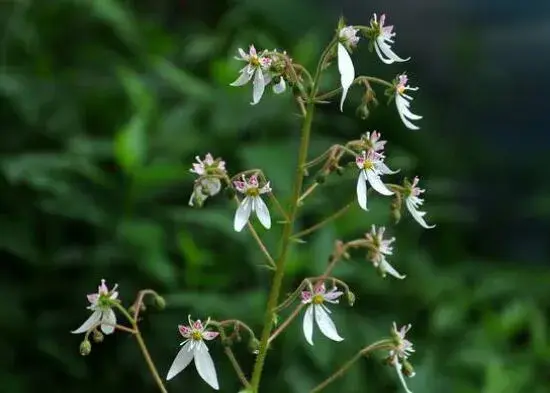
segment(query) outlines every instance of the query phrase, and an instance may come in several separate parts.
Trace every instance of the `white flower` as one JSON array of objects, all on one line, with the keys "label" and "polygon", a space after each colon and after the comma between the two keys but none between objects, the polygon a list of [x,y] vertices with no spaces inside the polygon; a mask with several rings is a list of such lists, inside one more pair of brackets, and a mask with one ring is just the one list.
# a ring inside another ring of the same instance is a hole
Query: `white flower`
[{"label": "white flower", "polygon": [[358,202],[361,208],[367,211],[367,181],[380,194],[388,196],[393,194],[380,179],[380,175],[387,174],[393,174],[397,172],[389,169],[383,162],[384,156],[371,150],[367,151],[369,152],[362,151],[362,153],[356,157],[356,165],[360,170],[356,189]]},{"label": "white flower", "polygon": [[385,14],[381,14],[379,21],[377,19],[377,15],[373,13],[373,17],[371,20],[371,26],[373,33],[375,51],[384,64],[391,64],[394,62],[401,62],[408,61],[410,57],[406,59],[401,58],[393,52],[390,44],[394,43],[393,37],[397,34],[393,30],[393,26],[384,26],[385,20]]},{"label": "white flower", "polygon": [[273,84],[272,89],[275,94],[281,94],[285,92],[286,88],[286,84],[285,80],[282,76],[279,78],[279,82]]},{"label": "white flower", "polygon": [[249,49],[249,53],[246,53],[242,48],[238,48],[238,50],[240,57],[234,57],[238,60],[244,61],[248,63],[245,67],[240,70],[240,75],[235,81],[230,84],[232,86],[243,86],[253,79],[253,99],[251,104],[254,105],[258,103],[263,95],[265,88],[271,81],[271,77],[268,71],[272,63],[272,59],[268,56],[265,56],[266,51],[264,51],[259,55],[252,44]]},{"label": "white flower", "polygon": [[196,156],[197,163],[193,163],[193,168],[189,171],[198,175],[199,175],[199,179],[197,179],[194,186],[194,190],[188,202],[190,206],[201,206],[208,197],[218,194],[221,190],[221,182],[219,178],[214,176],[222,176],[226,174],[225,162],[223,160],[219,159],[214,160],[213,156],[208,152],[202,161],[199,156]]},{"label": "white flower", "polygon": [[380,227],[377,232],[375,225],[372,225],[371,232],[365,234],[366,240],[366,246],[368,250],[367,258],[372,261],[373,265],[381,271],[384,276],[388,273],[393,276],[399,279],[403,279],[407,276],[401,274],[394,269],[386,259],[386,255],[392,255],[393,251],[392,243],[395,241],[395,237],[388,239],[383,238],[385,230],[385,227]]},{"label": "white flower", "polygon": [[112,309],[112,305],[118,298],[117,286],[116,284],[110,292],[103,278],[96,293],[86,295],[88,300],[91,304],[86,308],[93,311],[90,317],[77,329],[71,332],[75,334],[85,333],[99,324],[103,333],[110,334],[114,332],[116,323],[117,322],[115,313]]},{"label": "white flower", "polygon": [[330,339],[338,342],[344,339],[339,335],[333,322],[330,316],[331,311],[323,304],[326,302],[337,304],[339,302],[338,299],[343,293],[334,287],[327,293],[324,283],[315,287],[313,295],[310,291],[301,291],[302,303],[308,304],[305,312],[303,322],[303,330],[306,341],[312,345],[313,327],[314,321],[325,336]]},{"label": "white flower", "polygon": [[407,85],[408,79],[407,74],[402,74],[397,77],[397,82],[395,86],[395,101],[399,116],[407,128],[418,131],[419,127],[413,124],[410,120],[417,120],[422,119],[422,116],[417,115],[411,112],[409,108],[410,106],[410,102],[414,99],[405,93],[406,90],[416,91],[419,87],[411,87]]},{"label": "white flower", "polygon": [[[392,335],[396,344],[393,349],[389,351],[389,355],[388,360],[395,368],[403,387],[407,393],[412,393],[408,388],[407,384],[406,384],[402,369],[407,362],[407,358],[415,351],[412,343],[405,338],[406,333],[410,330],[411,326],[410,324],[402,327],[399,331],[394,321],[392,329]],[[413,377],[415,372],[409,372],[408,376]]]},{"label": "white flower", "polygon": [[418,209],[424,202],[424,200],[418,196],[426,191],[417,187],[420,178],[415,177],[412,184],[408,185],[405,192],[407,196],[406,197],[405,201],[407,208],[414,219],[424,228],[430,229],[436,226],[434,225],[428,225],[424,218],[427,212],[419,211]]},{"label": "white flower", "polygon": [[266,229],[270,229],[271,225],[271,219],[269,211],[265,203],[262,199],[260,195],[271,191],[270,183],[268,182],[262,187],[260,189],[257,175],[252,175],[247,181],[244,175],[242,177],[242,181],[234,181],[235,189],[241,193],[246,195],[239,205],[234,218],[234,227],[235,231],[240,232],[244,227],[248,221],[252,212],[254,211],[260,222]]},{"label": "white flower", "polygon": [[353,26],[344,26],[339,33],[339,41],[337,45],[337,51],[338,69],[341,77],[342,95],[340,103],[340,110],[343,111],[343,105],[349,89],[355,78],[354,66],[348,51],[349,50],[357,45],[359,38],[356,34],[359,30],[354,28]]},{"label": "white flower", "polygon": [[188,366],[193,359],[196,367],[197,371],[203,380],[216,390],[220,390],[216,371],[214,364],[204,340],[214,340],[220,333],[205,330],[208,325],[209,320],[203,325],[200,320],[193,321],[188,316],[189,326],[181,325],[178,326],[180,333],[186,339],[179,345],[183,346],[176,356],[166,376],[166,380],[170,380]]}]

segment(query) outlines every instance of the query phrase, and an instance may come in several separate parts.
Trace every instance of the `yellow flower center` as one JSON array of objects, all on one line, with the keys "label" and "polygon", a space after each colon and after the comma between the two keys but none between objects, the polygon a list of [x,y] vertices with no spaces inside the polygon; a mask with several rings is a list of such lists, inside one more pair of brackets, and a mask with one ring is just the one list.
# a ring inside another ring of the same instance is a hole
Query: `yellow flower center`
[{"label": "yellow flower center", "polygon": [[366,170],[374,169],[374,165],[372,161],[370,160],[365,160],[363,164],[363,168]]},{"label": "yellow flower center", "polygon": [[196,341],[198,341],[202,340],[202,333],[200,331],[196,330],[194,330],[191,334],[191,338]]},{"label": "yellow flower center", "polygon": [[249,61],[251,65],[255,66],[256,67],[260,65],[259,59],[258,56],[251,56]]},{"label": "yellow flower center", "polygon": [[313,304],[322,304],[324,301],[323,295],[317,294],[313,296],[312,301]]},{"label": "yellow flower center", "polygon": [[255,197],[260,195],[258,188],[251,188],[247,190],[247,195],[250,196]]},{"label": "yellow flower center", "polygon": [[397,87],[397,92],[400,94],[404,94],[405,90],[405,86],[402,85]]}]

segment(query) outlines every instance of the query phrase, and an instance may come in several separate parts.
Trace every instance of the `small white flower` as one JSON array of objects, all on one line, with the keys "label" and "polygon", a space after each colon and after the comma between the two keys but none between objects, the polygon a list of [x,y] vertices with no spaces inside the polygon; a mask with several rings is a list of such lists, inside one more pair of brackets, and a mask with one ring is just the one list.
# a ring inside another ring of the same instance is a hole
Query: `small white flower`
[{"label": "small white flower", "polygon": [[357,45],[359,38],[357,35],[358,29],[356,29],[352,26],[344,26],[339,33],[339,41],[337,45],[337,51],[338,69],[340,74],[342,90],[342,95],[340,103],[340,110],[343,111],[343,105],[349,89],[355,78],[355,72],[353,63],[349,51]]},{"label": "small white flower", "polygon": [[384,26],[385,20],[385,14],[381,14],[379,21],[377,19],[377,15],[373,13],[373,17],[371,20],[371,26],[373,33],[375,51],[384,64],[391,64],[395,62],[404,62],[410,60],[410,57],[406,59],[401,58],[393,52],[390,44],[394,43],[393,37],[397,34],[393,30],[393,26]]},{"label": "small white flower", "polygon": [[214,340],[220,333],[205,330],[208,325],[209,320],[203,325],[199,319],[193,322],[188,316],[189,326],[179,325],[179,331],[185,339],[180,345],[183,346],[176,356],[166,376],[166,380],[170,380],[188,366],[193,359],[197,370],[202,379],[214,389],[219,391],[219,385],[216,370],[208,348],[203,340]]},{"label": "small white flower", "polygon": [[268,71],[272,63],[272,59],[268,56],[265,56],[266,51],[264,51],[260,54],[258,54],[253,44],[249,49],[249,53],[247,53],[241,48],[237,49],[240,57],[234,57],[238,60],[244,61],[248,63],[245,67],[240,70],[240,75],[235,81],[230,84],[232,86],[243,86],[253,79],[253,99],[251,104],[254,105],[258,103],[262,97],[266,86],[270,83],[271,77]]},{"label": "small white flower", "polygon": [[85,333],[100,323],[101,329],[105,334],[110,334],[114,332],[116,323],[117,322],[115,313],[112,309],[113,302],[117,301],[118,295],[117,289],[118,285],[115,285],[110,292],[103,278],[96,293],[86,295],[88,300],[91,304],[86,308],[93,311],[90,317],[77,329],[70,333],[78,334]]},{"label": "small white flower", "polygon": [[417,186],[419,182],[419,178],[415,177],[412,184],[407,187],[405,192],[407,196],[406,197],[405,201],[407,208],[414,219],[424,228],[430,229],[436,226],[434,225],[428,225],[424,218],[427,212],[419,211],[418,209],[425,201],[419,197],[420,194],[425,192],[425,190],[418,187]]},{"label": "small white flower", "polygon": [[375,152],[379,152],[379,151],[383,153],[384,148],[387,141],[383,140],[380,140],[381,134],[377,131],[373,131],[371,132],[367,132],[361,138],[365,147],[365,150],[372,150]]},{"label": "small white flower", "polygon": [[262,225],[267,229],[271,229],[271,218],[267,206],[260,196],[265,193],[271,192],[270,182],[268,182],[262,187],[260,188],[257,176],[255,175],[250,176],[248,181],[243,174],[242,181],[234,181],[234,185],[237,191],[245,195],[236,212],[234,219],[234,227],[235,231],[240,232],[244,227],[248,221],[252,212],[254,211]]},{"label": "small white flower", "polygon": [[306,341],[313,346],[313,327],[314,321],[325,336],[330,339],[338,342],[344,340],[337,332],[335,325],[330,316],[331,311],[323,304],[326,302],[337,304],[339,302],[338,298],[344,293],[339,291],[334,286],[328,293],[323,282],[315,288],[313,293],[309,291],[302,291],[301,295],[303,304],[308,304],[304,315],[303,324],[303,330]]},{"label": "small white flower", "polygon": [[[407,393],[412,393],[407,386],[402,370],[409,356],[415,351],[411,342],[405,338],[406,333],[410,330],[411,326],[410,324],[402,327],[399,331],[394,321],[392,329],[392,335],[396,343],[394,348],[390,350],[388,360],[395,368],[403,387]],[[407,376],[414,377],[414,372],[413,372]]]},{"label": "small white flower", "polygon": [[380,194],[388,196],[393,194],[380,179],[380,175],[389,174],[393,174],[397,172],[389,169],[383,162],[384,157],[383,155],[372,150],[367,151],[369,152],[362,151],[362,153],[356,157],[356,165],[360,170],[356,188],[358,203],[362,209],[368,211],[367,206],[367,182]]},{"label": "small white flower", "polygon": [[410,106],[410,102],[414,99],[405,93],[406,90],[416,91],[419,87],[411,87],[407,85],[408,79],[407,74],[402,74],[397,77],[397,82],[395,86],[395,101],[399,116],[407,128],[413,130],[417,130],[421,127],[414,125],[411,121],[422,119],[422,116],[417,115],[411,112],[409,108]]},{"label": "small white flower", "polygon": [[366,241],[366,246],[368,250],[367,257],[372,262],[375,267],[379,269],[384,276],[388,273],[393,276],[399,279],[403,279],[407,276],[401,274],[396,270],[391,265],[386,259],[386,255],[392,255],[393,251],[392,243],[395,241],[395,237],[388,239],[384,239],[385,227],[380,227],[377,232],[375,225],[372,225],[371,232],[366,234],[365,233]]},{"label": "small white flower", "polygon": [[222,185],[220,180],[217,176],[222,176],[226,174],[225,162],[219,158],[215,160],[211,154],[207,153],[203,161],[199,156],[196,156],[197,163],[193,163],[193,168],[189,171],[198,175],[199,175],[199,179],[196,180],[193,192],[188,202],[190,206],[201,206],[208,197],[218,194],[221,190]]}]

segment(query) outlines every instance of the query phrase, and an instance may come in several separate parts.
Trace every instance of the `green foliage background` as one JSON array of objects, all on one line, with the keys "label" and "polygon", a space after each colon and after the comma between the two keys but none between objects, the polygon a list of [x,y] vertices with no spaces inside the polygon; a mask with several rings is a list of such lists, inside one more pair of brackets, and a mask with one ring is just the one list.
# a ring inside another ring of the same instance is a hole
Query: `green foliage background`
[{"label": "green foliage background", "polygon": [[[202,211],[187,207],[193,178],[188,171],[194,156],[209,152],[223,157],[233,172],[253,167],[264,168],[279,198],[288,198],[300,124],[291,97],[266,96],[256,108],[249,105],[251,89],[228,87],[241,65],[232,59],[236,49],[252,42],[263,48],[284,48],[300,63],[312,67],[336,24],[336,16],[320,9],[310,13],[307,2],[245,0],[203,8],[193,2],[89,0],[19,1],[0,3],[2,30],[0,88],[1,250],[4,268],[0,278],[0,391],[16,393],[36,392],[47,386],[62,392],[150,392],[156,389],[133,340],[121,333],[107,338],[86,359],[78,355],[79,337],[68,334],[87,317],[85,294],[93,290],[101,278],[120,284],[121,298],[129,305],[136,291],[150,286],[166,296],[167,309],[161,313],[149,307],[142,322],[144,334],[162,375],[167,371],[180,342],[176,326],[188,317],[241,318],[259,331],[271,273],[258,266],[263,258],[248,235],[232,231],[233,203],[221,197],[209,200]],[[454,180],[472,169],[445,158],[458,147],[439,134],[434,119],[437,98],[421,92],[414,104],[425,117],[422,130],[413,134],[401,125],[393,107],[379,106],[365,123],[351,116],[359,97],[354,92],[343,116],[333,104],[317,111],[311,152],[321,152],[332,143],[353,139],[366,130],[379,129],[388,141],[389,167],[400,167],[404,175],[422,174],[427,189],[426,202],[436,229],[424,232],[406,216],[392,231],[397,236],[395,266],[409,277],[404,281],[382,280],[359,253],[335,271],[358,295],[355,307],[336,307],[333,315],[346,341],[337,344],[318,337],[313,349],[303,339],[299,322],[294,323],[269,353],[262,392],[306,392],[361,347],[388,334],[391,323],[414,323],[410,335],[418,350],[411,359],[418,373],[409,385],[416,392],[548,393],[549,344],[548,321],[548,268],[478,257],[464,245],[464,234],[475,232],[476,214],[454,198],[458,183]],[[371,212],[365,215],[355,207],[339,221],[308,238],[307,244],[294,246],[287,268],[286,290],[290,291],[304,276],[321,272],[336,238],[349,239],[362,235],[373,224],[387,224],[389,200],[373,197]],[[362,361],[326,392],[396,392],[402,390],[392,369],[382,365],[380,355]],[[333,176],[302,210],[301,228],[312,224],[354,198],[354,175]],[[240,387],[218,342],[212,348],[223,392],[236,392]],[[169,391],[210,391],[191,368],[167,384]],[[401,68],[383,67],[364,49],[358,69],[390,80]],[[245,368],[250,371],[253,359],[244,342],[235,349]],[[275,248],[279,227],[269,232],[258,229],[270,248]],[[324,80],[333,85],[338,82],[332,69]],[[414,60],[406,68],[413,76],[416,72]]]}]

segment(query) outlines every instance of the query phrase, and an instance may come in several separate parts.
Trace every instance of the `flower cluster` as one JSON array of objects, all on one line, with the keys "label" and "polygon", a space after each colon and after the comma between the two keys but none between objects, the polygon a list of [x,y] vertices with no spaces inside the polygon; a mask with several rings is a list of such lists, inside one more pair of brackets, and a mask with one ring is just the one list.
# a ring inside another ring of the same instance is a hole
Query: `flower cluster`
[{"label": "flower cluster", "polygon": [[71,333],[78,334],[85,333],[99,326],[104,334],[111,334],[114,332],[117,321],[116,315],[112,309],[118,298],[117,285],[115,285],[110,291],[108,288],[103,278],[98,288],[97,293],[89,294],[88,293],[87,298],[90,304],[87,308],[93,312],[88,319],[78,328]]},{"label": "flower cluster", "polygon": [[197,163],[193,163],[193,167],[189,171],[198,175],[198,179],[195,181],[194,190],[189,200],[189,205],[192,206],[201,207],[207,198],[214,196],[219,193],[222,187],[221,180],[226,174],[225,162],[219,158],[215,160],[211,154],[207,153],[203,161],[199,156],[196,156]]},{"label": "flower cluster", "polygon": [[412,393],[407,386],[404,376],[410,377],[414,377],[415,373],[412,366],[407,359],[415,351],[411,342],[405,338],[406,335],[411,328],[410,324],[404,326],[398,330],[394,321],[391,333],[394,343],[393,347],[389,352],[387,359],[388,364],[392,365],[395,369],[404,388],[407,393]]}]

